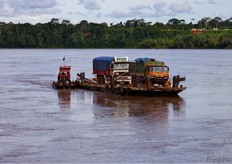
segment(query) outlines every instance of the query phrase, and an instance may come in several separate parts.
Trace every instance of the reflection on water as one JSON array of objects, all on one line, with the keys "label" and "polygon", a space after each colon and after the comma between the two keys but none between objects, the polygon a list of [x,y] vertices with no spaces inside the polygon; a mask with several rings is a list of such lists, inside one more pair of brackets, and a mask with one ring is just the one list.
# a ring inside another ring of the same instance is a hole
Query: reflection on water
[{"label": "reflection on water", "polygon": [[183,110],[182,108],[184,104],[184,100],[180,97],[156,97],[128,96],[121,96],[109,94],[104,94],[94,92],[94,104],[96,104],[102,107],[106,107],[106,109],[105,113],[97,112],[99,111],[95,111],[93,112],[101,113],[104,118],[104,115],[112,115],[115,117],[137,117],[149,115],[158,115],[161,117],[166,117],[167,114],[169,110],[173,110],[176,112]]},{"label": "reflection on water", "polygon": [[181,111],[183,114],[183,110],[184,100],[180,97],[156,97],[128,96],[120,96],[112,94],[108,94],[93,92],[93,103],[98,106],[102,108],[101,109],[97,108],[94,108],[93,111],[96,118],[107,117],[140,117],[144,116],[153,115],[158,118],[162,120],[166,120],[168,116],[168,114],[170,110],[174,112],[175,113],[173,114],[178,113]]},{"label": "reflection on water", "polygon": [[71,101],[71,91],[69,90],[64,89],[66,90],[59,90],[57,91],[59,103],[60,108],[63,109],[70,109]]},{"label": "reflection on water", "polygon": [[61,109],[70,109],[72,103],[77,101],[77,103],[88,104],[92,104],[93,113],[96,119],[107,117],[140,117],[152,115],[162,120],[166,120],[169,113],[173,113],[174,117],[176,114],[176,116],[184,113],[184,101],[181,97],[177,96],[173,97],[157,97],[135,96],[121,96],[113,94],[110,94],[99,92],[80,90],[60,90],[57,92],[59,101],[59,105]]}]

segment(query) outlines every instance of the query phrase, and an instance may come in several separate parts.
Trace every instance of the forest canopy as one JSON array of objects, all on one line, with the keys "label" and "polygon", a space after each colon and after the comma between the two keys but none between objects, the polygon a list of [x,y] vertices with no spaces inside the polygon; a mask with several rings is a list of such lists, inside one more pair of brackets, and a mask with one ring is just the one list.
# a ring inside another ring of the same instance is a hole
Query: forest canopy
[{"label": "forest canopy", "polygon": [[192,48],[218,48],[223,49],[228,48],[232,48],[232,18],[223,20],[219,17],[212,18],[206,17],[199,20],[196,24],[194,19],[188,24],[183,20],[175,18],[170,19],[166,24],[158,22],[155,23],[147,22],[143,19],[138,19],[128,20],[125,22],[120,22],[116,24],[110,23],[109,25],[106,23],[94,23],[83,20],[77,24],[73,24],[68,20],[60,20],[56,18],[52,18],[50,22],[44,24],[40,23],[33,25],[29,23],[19,24],[0,22],[0,48]]}]

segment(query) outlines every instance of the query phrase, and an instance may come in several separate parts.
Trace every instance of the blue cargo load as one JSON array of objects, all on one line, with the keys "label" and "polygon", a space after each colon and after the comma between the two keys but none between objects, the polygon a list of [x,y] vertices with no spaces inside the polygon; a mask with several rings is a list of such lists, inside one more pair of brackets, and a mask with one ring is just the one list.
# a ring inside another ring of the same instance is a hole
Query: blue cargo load
[{"label": "blue cargo load", "polygon": [[93,59],[93,72],[94,74],[98,74],[98,71],[109,71],[110,69],[110,65],[112,62],[113,61],[116,59],[113,57],[103,56],[105,57],[97,57]]},{"label": "blue cargo load", "polygon": [[146,58],[148,57],[144,58],[138,58],[134,60],[138,63],[143,63],[149,61],[155,61],[155,59],[151,58]]}]

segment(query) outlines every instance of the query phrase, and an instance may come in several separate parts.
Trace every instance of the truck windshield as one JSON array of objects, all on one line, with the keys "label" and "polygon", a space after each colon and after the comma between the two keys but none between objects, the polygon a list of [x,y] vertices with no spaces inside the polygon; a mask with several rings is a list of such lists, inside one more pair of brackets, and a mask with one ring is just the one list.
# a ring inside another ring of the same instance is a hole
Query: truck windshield
[{"label": "truck windshield", "polygon": [[113,69],[116,70],[128,70],[129,68],[129,63],[114,63]]},{"label": "truck windshield", "polygon": [[168,72],[168,70],[169,72],[168,67],[159,67],[154,66],[150,67],[150,72]]}]

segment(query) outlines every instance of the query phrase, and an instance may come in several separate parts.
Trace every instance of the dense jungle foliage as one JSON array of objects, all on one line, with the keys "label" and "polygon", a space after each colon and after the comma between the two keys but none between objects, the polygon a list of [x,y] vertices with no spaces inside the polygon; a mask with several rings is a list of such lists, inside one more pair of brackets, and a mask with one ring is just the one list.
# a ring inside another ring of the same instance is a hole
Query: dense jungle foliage
[{"label": "dense jungle foliage", "polygon": [[49,22],[44,24],[38,23],[34,25],[27,23],[23,24],[19,24],[0,22],[0,48],[232,48],[232,18],[223,20],[219,17],[212,18],[206,17],[195,23],[186,24],[184,20],[180,20],[175,18],[169,20],[166,24],[158,23],[145,22],[144,19],[137,19],[129,20],[123,23],[121,22],[117,24],[97,23],[91,23],[85,20],[84,20],[77,24],[71,24],[69,20],[64,20],[60,23],[59,19],[54,18]]}]

